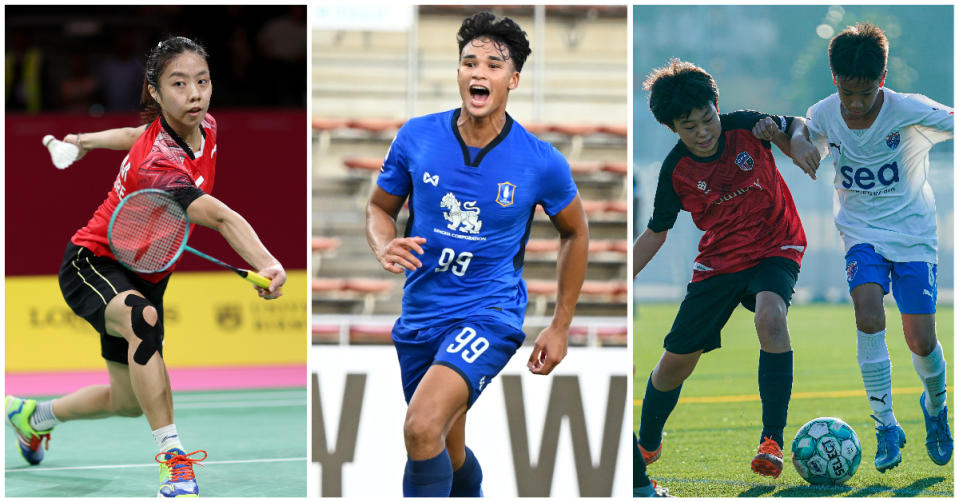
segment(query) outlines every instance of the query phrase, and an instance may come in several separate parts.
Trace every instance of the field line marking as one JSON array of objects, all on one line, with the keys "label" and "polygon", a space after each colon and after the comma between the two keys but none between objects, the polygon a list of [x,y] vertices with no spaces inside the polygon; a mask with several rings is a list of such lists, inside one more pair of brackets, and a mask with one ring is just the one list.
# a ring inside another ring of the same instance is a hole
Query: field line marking
[{"label": "field line marking", "polygon": [[[97,465],[87,466],[59,467],[32,467],[26,466],[18,468],[13,468],[5,469],[5,473],[18,472],[62,471],[69,470],[117,469],[124,468],[132,468],[157,467],[159,463],[150,463],[146,464]],[[200,463],[203,465],[232,464],[275,462],[306,461],[308,457],[294,457],[292,458],[260,459],[232,460],[216,461],[206,461]]]},{"label": "field line marking", "polygon": [[[751,487],[769,486],[767,485],[734,480],[719,480],[684,478],[666,477],[656,476],[656,480],[661,482],[664,486],[668,483],[688,483]],[[784,489],[794,489],[807,490],[811,492],[823,492],[821,491],[834,492],[840,495],[849,492],[861,491],[863,488],[848,487],[842,486],[813,486],[805,484],[797,484],[793,485],[776,485],[774,491],[769,493],[775,497],[777,491]],[[953,492],[917,490],[908,490],[909,493],[915,493],[911,496],[925,495],[930,496],[953,496]],[[885,492],[890,492],[905,491],[901,488],[886,487],[889,489],[875,491],[869,494],[874,495]],[[829,495],[817,495],[809,494],[810,497],[820,496],[820,497]],[[871,487],[864,487],[865,490]]]},{"label": "field line marking", "polygon": [[[761,397],[757,394],[749,394],[746,395],[706,396],[684,397],[679,398],[679,403],[724,403],[747,402],[759,402]],[[792,393],[791,400],[802,399],[836,398],[849,397],[865,397],[865,391],[861,389],[856,390],[821,391],[809,392],[800,392]],[[892,389],[892,395],[901,395],[920,394],[924,389],[921,387],[905,387]],[[633,403],[636,407],[642,404],[642,399],[634,399]],[[953,387],[951,386],[947,387],[948,392],[953,392]]]}]

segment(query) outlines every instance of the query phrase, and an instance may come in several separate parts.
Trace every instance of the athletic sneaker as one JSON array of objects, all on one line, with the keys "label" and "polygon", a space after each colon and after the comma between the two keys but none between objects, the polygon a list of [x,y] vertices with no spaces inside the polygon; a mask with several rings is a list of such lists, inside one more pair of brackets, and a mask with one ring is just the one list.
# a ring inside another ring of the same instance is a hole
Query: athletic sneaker
[{"label": "athletic sneaker", "polygon": [[[157,497],[198,497],[198,489],[193,470],[193,464],[205,460],[207,452],[202,450],[198,450],[188,454],[176,448],[155,455],[155,460],[160,464],[160,474],[161,482]],[[194,459],[189,457],[202,452],[203,458]]]},{"label": "athletic sneaker", "polygon": [[644,449],[641,444],[637,443],[638,447],[644,459],[647,466],[651,464],[656,461],[660,457],[662,450],[662,442],[660,442],[659,447],[654,451],[650,452]]},{"label": "athletic sneaker", "polygon": [[934,417],[929,416],[924,405],[926,394],[924,391],[920,398],[920,403],[923,413],[926,431],[926,448],[929,456],[937,465],[946,465],[952,456],[953,450],[953,439],[950,432],[947,415],[948,415],[947,406],[944,405],[940,412]]},{"label": "athletic sneaker", "polygon": [[668,488],[660,486],[653,480],[650,480],[650,484],[643,487],[634,487],[633,492],[633,497],[673,497],[668,492]]},{"label": "athletic sneaker", "polygon": [[766,437],[760,445],[757,453],[751,463],[751,470],[763,476],[770,476],[776,479],[781,474],[783,467],[783,454],[781,448],[777,442],[770,437]]},{"label": "athletic sneaker", "polygon": [[904,447],[906,443],[906,438],[903,429],[898,425],[886,425],[879,420],[875,415],[869,415],[879,424],[876,428],[877,450],[874,463],[878,471],[882,473],[897,466],[901,461],[901,454],[900,449]]},{"label": "athletic sneaker", "polygon": [[[18,440],[19,449],[24,459],[31,465],[38,465],[44,457],[44,449],[48,449],[51,429],[44,431],[37,431],[30,425],[29,420],[37,405],[37,401],[30,399],[22,399],[12,396],[5,396],[5,409],[6,421],[14,430]],[[47,441],[42,449],[41,445],[44,439]]]}]

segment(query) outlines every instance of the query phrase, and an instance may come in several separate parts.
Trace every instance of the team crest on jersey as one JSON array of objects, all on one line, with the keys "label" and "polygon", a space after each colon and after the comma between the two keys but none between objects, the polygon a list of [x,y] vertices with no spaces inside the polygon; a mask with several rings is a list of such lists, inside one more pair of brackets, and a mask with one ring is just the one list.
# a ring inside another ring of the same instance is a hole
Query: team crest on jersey
[{"label": "team crest on jersey", "polygon": [[478,234],[482,226],[482,222],[479,218],[480,208],[476,207],[476,201],[469,201],[465,202],[461,205],[452,192],[448,192],[441,200],[441,205],[446,211],[443,216],[445,220],[449,221],[447,228],[473,234]]},{"label": "team crest on jersey", "polygon": [[503,207],[511,206],[514,202],[514,198],[516,186],[509,182],[505,182],[501,183],[498,183],[496,202]]},{"label": "team crest on jersey", "polygon": [[846,272],[847,282],[852,282],[854,279],[858,271],[858,261],[850,261],[847,265]]},{"label": "team crest on jersey", "polygon": [[735,163],[741,170],[746,171],[751,171],[754,165],[754,161],[747,151],[743,151],[736,156]]},{"label": "team crest on jersey", "polygon": [[706,181],[702,180],[701,180],[697,182],[697,188],[704,193],[709,193],[710,191],[708,188]]},{"label": "team crest on jersey", "polygon": [[891,149],[895,150],[899,146],[901,138],[900,133],[897,129],[896,131],[893,131],[887,136],[885,141],[887,146]]}]

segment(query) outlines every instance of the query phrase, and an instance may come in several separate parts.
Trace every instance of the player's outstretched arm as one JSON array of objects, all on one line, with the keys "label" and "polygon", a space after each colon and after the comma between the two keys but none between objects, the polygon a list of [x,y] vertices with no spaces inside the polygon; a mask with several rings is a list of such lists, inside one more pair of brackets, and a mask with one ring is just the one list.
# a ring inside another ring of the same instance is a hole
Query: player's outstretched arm
[{"label": "player's outstretched arm", "polygon": [[528,363],[528,367],[532,373],[545,375],[550,373],[562,360],[567,353],[569,328],[584,279],[587,265],[589,236],[588,225],[580,197],[576,196],[569,205],[551,218],[553,224],[560,234],[560,245],[557,261],[557,303],[550,325],[537,336]]},{"label": "player's outstretched arm", "polygon": [[135,142],[143,133],[147,127],[147,124],[136,127],[128,127],[111,129],[94,132],[71,134],[66,135],[62,141],[66,143],[71,143],[79,147],[80,152],[76,160],[78,160],[89,151],[95,149],[124,150],[129,150]]},{"label": "player's outstretched arm", "polygon": [[809,140],[809,132],[803,117],[794,117],[787,133],[789,137],[789,141],[791,157],[795,165],[799,167],[814,180],[816,180],[816,175],[822,156],[820,150]]},{"label": "player's outstretched arm", "polygon": [[205,194],[192,202],[186,209],[191,221],[206,227],[217,230],[238,254],[260,274],[272,281],[267,289],[254,286],[263,299],[274,299],[282,295],[282,287],[287,279],[285,271],[282,266],[269,252],[260,240],[251,225],[239,214],[211,195]]},{"label": "player's outstretched arm", "polygon": [[656,254],[666,240],[668,229],[657,233],[648,228],[637,239],[634,243],[633,250],[633,260],[632,265],[633,275],[634,279],[640,272]]},{"label": "player's outstretched arm", "polygon": [[421,255],[425,252],[420,246],[426,242],[425,238],[415,236],[398,239],[396,231],[396,218],[406,198],[390,194],[378,186],[374,186],[366,211],[366,232],[368,243],[383,268],[390,272],[398,274],[406,270],[412,271],[423,265],[414,253]]}]

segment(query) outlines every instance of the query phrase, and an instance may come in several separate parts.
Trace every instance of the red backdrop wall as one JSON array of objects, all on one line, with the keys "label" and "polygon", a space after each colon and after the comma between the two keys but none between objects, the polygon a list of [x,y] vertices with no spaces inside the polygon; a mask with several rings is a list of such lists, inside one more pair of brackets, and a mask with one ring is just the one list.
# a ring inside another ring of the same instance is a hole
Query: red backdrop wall
[{"label": "red backdrop wall", "polygon": [[[134,114],[110,114],[97,118],[72,115],[42,114],[33,116],[7,115],[5,137],[5,261],[7,275],[44,275],[57,273],[66,244],[74,232],[85,224],[110,190],[126,152],[94,150],[65,170],[55,169],[41,140],[46,133],[60,138],[71,133],[137,125],[138,117]],[[213,111],[219,126],[217,170],[213,195],[244,216],[252,225],[269,250],[289,269],[305,269],[308,256],[307,183],[308,126],[305,110],[239,110]],[[217,232],[197,226],[189,241],[192,246],[235,265],[246,266]],[[177,270],[221,270],[203,259],[187,254],[179,264]]]}]

